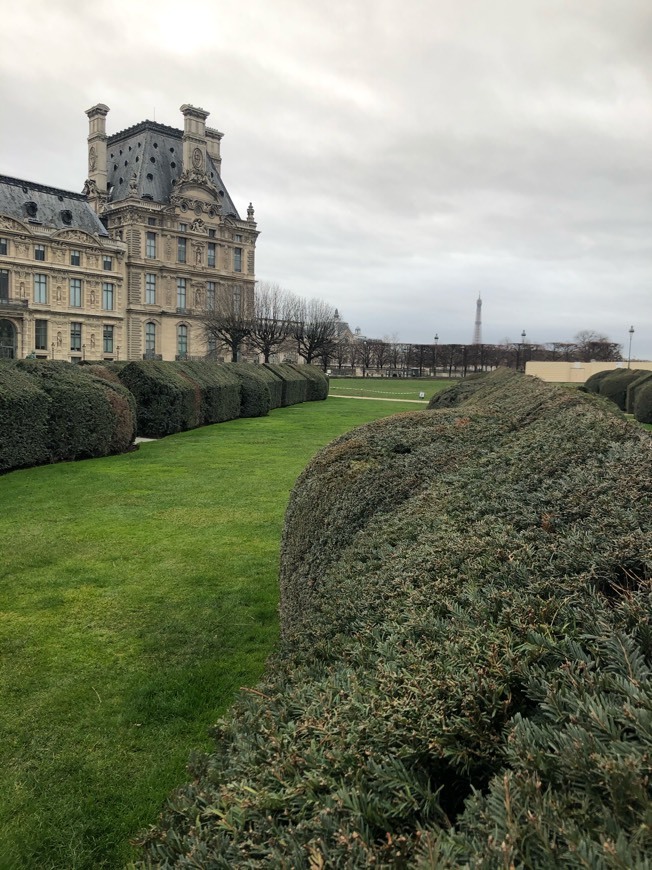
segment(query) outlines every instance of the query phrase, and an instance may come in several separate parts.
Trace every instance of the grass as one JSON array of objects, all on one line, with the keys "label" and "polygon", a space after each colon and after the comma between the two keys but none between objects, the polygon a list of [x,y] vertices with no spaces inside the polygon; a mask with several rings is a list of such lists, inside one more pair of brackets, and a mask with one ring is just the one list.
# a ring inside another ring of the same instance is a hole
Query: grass
[{"label": "grass", "polygon": [[321,446],[356,425],[418,405],[333,399],[274,411],[268,418],[237,420],[145,444],[133,454],[19,471],[0,478],[2,541],[0,633],[0,868],[104,868],[122,866],[134,856],[128,839],[152,822],[168,792],[186,779],[185,766],[192,750],[208,748],[207,729],[228,706],[239,686],[255,683],[277,638],[277,566],[280,531],[289,492],[298,473]]},{"label": "grass", "polygon": [[418,400],[420,391],[425,393],[425,401],[429,400],[433,394],[456,383],[456,379],[449,380],[445,379],[438,380],[430,379],[406,378],[402,379],[394,378],[338,378],[332,377],[330,384],[330,389],[333,394],[350,396],[414,400]]}]

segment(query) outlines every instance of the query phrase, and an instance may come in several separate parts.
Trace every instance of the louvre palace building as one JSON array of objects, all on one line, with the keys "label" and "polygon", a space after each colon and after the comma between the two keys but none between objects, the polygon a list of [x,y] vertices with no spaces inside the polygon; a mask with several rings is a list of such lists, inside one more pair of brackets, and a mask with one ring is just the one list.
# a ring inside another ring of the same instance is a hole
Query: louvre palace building
[{"label": "louvre palace building", "polygon": [[223,134],[206,126],[208,111],[183,104],[183,130],[147,120],[112,135],[106,136],[107,105],[99,104],[89,109],[88,174],[81,194],[0,175],[0,357],[31,357],[69,361],[190,358],[217,354],[204,335],[203,320],[206,310],[226,304],[238,313],[252,306],[257,232],[252,204],[242,220],[222,181],[220,147]]}]

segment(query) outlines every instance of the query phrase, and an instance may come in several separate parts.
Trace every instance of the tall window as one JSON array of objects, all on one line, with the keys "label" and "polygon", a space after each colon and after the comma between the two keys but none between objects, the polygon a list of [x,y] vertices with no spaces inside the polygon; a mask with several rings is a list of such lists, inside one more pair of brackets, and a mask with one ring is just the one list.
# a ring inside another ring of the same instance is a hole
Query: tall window
[{"label": "tall window", "polygon": [[177,309],[186,309],[186,279],[182,278],[177,278]]},{"label": "tall window", "polygon": [[188,327],[183,324],[177,325],[177,355],[182,356],[187,355],[188,349]]},{"label": "tall window", "polygon": [[149,353],[155,353],[156,349],[156,324],[152,322],[148,322],[146,325],[145,334],[145,351]]},{"label": "tall window", "polygon": [[9,274],[8,270],[0,270],[0,299],[4,300],[8,300],[9,294]]},{"label": "tall window", "polygon": [[70,255],[70,264],[75,266],[79,266],[81,262],[81,254],[79,250],[71,250]]},{"label": "tall window", "polygon": [[80,279],[70,279],[69,285],[70,305],[72,307],[82,307],[82,285]]},{"label": "tall window", "polygon": [[43,274],[34,274],[34,303],[46,304],[47,300],[47,276]]},{"label": "tall window", "polygon": [[71,322],[70,327],[70,350],[73,352],[81,352],[82,342],[82,324],[79,322]]},{"label": "tall window", "polygon": [[45,261],[45,247],[42,245],[34,245],[34,260]]},{"label": "tall window", "polygon": [[0,238],[0,255],[7,255],[8,249],[8,240],[5,238]]},{"label": "tall window", "polygon": [[178,263],[186,263],[186,242],[187,240],[183,237],[178,237]]},{"label": "tall window", "polygon": [[103,255],[103,269],[106,271],[112,271],[113,267],[113,258],[108,255]]},{"label": "tall window", "polygon": [[238,272],[242,272],[242,248],[236,247],[234,250],[234,271]]},{"label": "tall window", "polygon": [[146,258],[156,258],[157,236],[155,232],[148,231],[146,237]]},{"label": "tall window", "polygon": [[206,306],[208,310],[215,310],[216,294],[216,285],[214,281],[208,281],[206,291]]},{"label": "tall window", "polygon": [[156,275],[151,273],[146,273],[146,296],[145,300],[146,304],[156,304]]},{"label": "tall window", "polygon": [[153,217],[148,217],[147,220],[148,225],[155,226],[157,225],[157,218]]},{"label": "tall window", "polygon": [[47,350],[47,332],[48,322],[47,320],[37,319],[35,322],[35,350]]},{"label": "tall window", "polygon": [[241,307],[242,303],[241,294],[241,288],[236,286],[233,291],[233,307],[234,313],[239,314],[241,313]]},{"label": "tall window", "polygon": [[216,263],[216,243],[210,241],[207,246],[207,263],[208,267],[215,267]]},{"label": "tall window", "polygon": [[114,349],[114,325],[105,325],[103,328],[103,350],[104,354],[112,354]]},{"label": "tall window", "polygon": [[102,285],[102,307],[106,310],[114,310],[114,283],[104,282]]}]

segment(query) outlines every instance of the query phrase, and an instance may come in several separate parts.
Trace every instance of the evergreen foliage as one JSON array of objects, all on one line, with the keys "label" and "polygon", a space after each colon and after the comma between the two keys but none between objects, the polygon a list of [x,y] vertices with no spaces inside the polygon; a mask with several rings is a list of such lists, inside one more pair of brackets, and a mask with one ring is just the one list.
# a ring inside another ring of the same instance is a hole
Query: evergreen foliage
[{"label": "evergreen foliage", "polygon": [[50,461],[48,430],[49,396],[25,373],[19,371],[14,363],[4,362],[0,364],[0,472],[5,472],[16,468],[33,466]]},{"label": "evergreen foliage", "polygon": [[125,451],[132,445],[135,434],[135,418],[133,400],[122,386],[95,376],[91,369],[62,362],[27,360],[18,360],[0,365],[0,471],[43,463],[102,456]]},{"label": "evergreen foliage", "polygon": [[579,393],[500,370],[472,383],[455,407],[401,414],[351,431],[318,454],[299,478],[288,505],[281,558],[281,645],[258,688],[243,692],[229,715],[216,725],[214,752],[191,763],[192,781],[171,798],[156,827],[143,836],[143,866],[324,868],[329,867],[646,867],[651,849],[652,662],[652,474],[647,433]]},{"label": "evergreen foliage", "polygon": [[248,368],[251,366],[255,368],[257,377],[264,381],[269,391],[270,397],[270,410],[277,408],[282,406],[283,392],[283,382],[280,376],[274,372],[275,365],[270,364],[262,365],[244,364]]},{"label": "evergreen foliage", "polygon": [[238,418],[240,414],[241,392],[241,383],[229,367],[222,365],[200,361],[186,361],[173,364],[178,372],[191,383],[199,398],[200,408],[200,425],[208,425]]},{"label": "evergreen foliage", "polygon": [[202,421],[202,407],[201,390],[181,374],[175,364],[159,361],[148,360],[130,362],[118,370],[118,375],[122,384],[133,394],[137,407],[138,436],[156,438],[197,427]]},{"label": "evergreen foliage", "polygon": [[583,385],[584,391],[597,394],[599,393],[599,386],[602,380],[614,370],[612,369],[605,369],[595,373],[588,378]]},{"label": "evergreen foliage", "polygon": [[640,385],[635,394],[633,412],[636,420],[640,423],[652,423],[652,379]]},{"label": "evergreen foliage", "polygon": [[307,401],[317,401],[324,400],[328,397],[329,389],[329,381],[325,373],[314,366],[310,364],[301,365],[293,364],[288,365],[308,380],[307,393]]},{"label": "evergreen foliage", "polygon": [[281,406],[287,406],[303,402],[307,400],[308,392],[308,382],[306,378],[300,374],[295,368],[288,364],[263,364],[265,368],[274,373],[282,382],[282,397]]},{"label": "evergreen foliage", "polygon": [[228,370],[240,381],[240,417],[253,417],[266,416],[269,412],[271,405],[271,397],[267,377],[270,373],[259,365],[242,362],[227,364]]},{"label": "evergreen foliage", "polygon": [[637,391],[643,385],[652,378],[652,371],[644,370],[638,370],[638,377],[634,378],[629,384],[627,388],[626,394],[625,411],[629,414],[634,414],[634,409]]},{"label": "evergreen foliage", "polygon": [[598,393],[599,395],[612,401],[624,412],[626,408],[627,390],[630,384],[640,377],[642,371],[631,369],[615,369],[600,381],[598,385]]}]

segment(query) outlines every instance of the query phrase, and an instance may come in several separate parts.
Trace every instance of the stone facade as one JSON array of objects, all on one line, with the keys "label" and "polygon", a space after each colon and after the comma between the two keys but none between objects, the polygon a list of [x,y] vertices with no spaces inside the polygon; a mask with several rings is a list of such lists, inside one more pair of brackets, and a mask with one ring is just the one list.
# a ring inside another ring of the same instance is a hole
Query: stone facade
[{"label": "stone facade", "polygon": [[0,176],[0,354],[72,360],[97,359],[187,358],[219,355],[219,349],[206,345],[202,321],[206,310],[219,303],[246,311],[252,307],[257,230],[251,203],[245,220],[241,219],[221,179],[220,132],[206,127],[207,111],[183,105],[184,130],[146,121],[107,137],[106,131],[107,106],[100,104],[89,109],[88,176],[81,195]]}]

